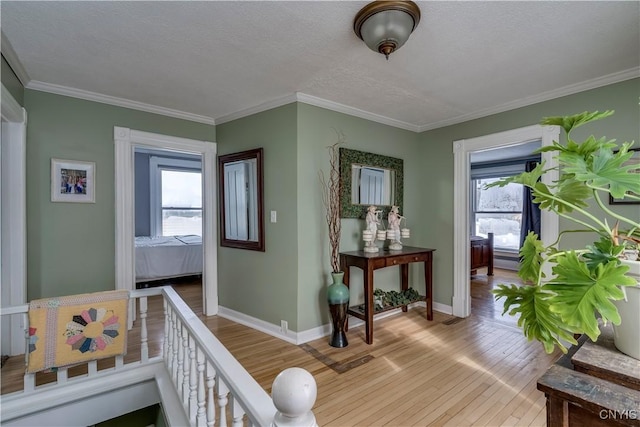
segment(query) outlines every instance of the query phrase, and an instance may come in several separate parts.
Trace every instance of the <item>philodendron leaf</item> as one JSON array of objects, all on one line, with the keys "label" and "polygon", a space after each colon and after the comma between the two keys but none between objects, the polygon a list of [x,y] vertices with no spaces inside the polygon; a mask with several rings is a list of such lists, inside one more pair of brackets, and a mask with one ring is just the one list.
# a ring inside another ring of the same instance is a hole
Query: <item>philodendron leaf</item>
[{"label": "philodendron leaf", "polygon": [[533,189],[534,202],[540,205],[540,210],[548,210],[563,213],[573,211],[575,206],[583,208],[589,205],[585,202],[592,194],[589,189],[580,183],[566,176],[555,188],[551,188],[545,184],[540,182],[536,183]]},{"label": "philodendron leaf", "polygon": [[542,243],[534,232],[530,231],[526,237],[524,242],[520,250],[521,264],[517,275],[525,281],[531,281],[537,283],[540,275],[540,269],[543,259],[542,255],[545,249]]},{"label": "philodendron leaf", "polygon": [[505,298],[503,314],[507,313],[513,316],[519,314],[518,325],[522,329],[525,336],[530,340],[536,339],[542,343],[547,353],[551,353],[556,345],[566,354],[567,350],[561,340],[572,344],[576,344],[569,327],[564,323],[558,315],[550,310],[549,301],[550,294],[545,292],[538,286],[521,286],[500,284],[497,288],[491,291],[496,295],[496,299]]},{"label": "philodendron leaf", "polygon": [[532,188],[539,180],[544,171],[544,163],[539,163],[532,171],[528,172],[524,172],[518,175],[506,177],[499,180],[490,184],[486,184],[485,188],[498,187],[503,187],[511,183],[522,184],[528,187]]},{"label": "philodendron leaf", "polygon": [[601,112],[595,111],[597,112],[585,112],[571,116],[549,117],[543,118],[541,125],[557,125],[562,127],[568,134],[573,129],[586,123],[604,118],[612,115],[615,111],[607,111]]},{"label": "philodendron leaf", "polygon": [[611,239],[607,237],[602,237],[599,241],[587,246],[588,252],[582,254],[589,270],[593,270],[600,264],[605,264],[609,262],[614,262],[624,249],[624,245],[614,245]]},{"label": "philodendron leaf", "polygon": [[562,153],[558,156],[559,160],[564,166],[564,171],[575,175],[575,180],[587,183],[595,187],[604,188],[609,187],[609,191],[614,198],[621,198],[628,192],[638,195],[640,195],[640,180],[636,174],[631,172],[637,168],[637,165],[623,165],[632,157],[633,153],[628,151],[629,144],[623,144],[621,150],[614,154],[611,149],[601,149],[591,154],[587,161],[583,156],[576,153]]},{"label": "philodendron leaf", "polygon": [[635,279],[625,276],[628,267],[620,264],[616,261],[598,265],[594,270],[589,270],[586,263],[580,261],[577,254],[572,251],[556,258],[557,264],[553,269],[554,277],[544,288],[556,294],[551,298],[551,310],[559,315],[565,323],[584,332],[595,342],[600,333],[598,321],[594,313],[599,312],[605,323],[610,321],[616,324],[620,324],[620,318],[615,305],[610,301],[622,299],[624,295],[619,286],[628,286],[636,284]]}]

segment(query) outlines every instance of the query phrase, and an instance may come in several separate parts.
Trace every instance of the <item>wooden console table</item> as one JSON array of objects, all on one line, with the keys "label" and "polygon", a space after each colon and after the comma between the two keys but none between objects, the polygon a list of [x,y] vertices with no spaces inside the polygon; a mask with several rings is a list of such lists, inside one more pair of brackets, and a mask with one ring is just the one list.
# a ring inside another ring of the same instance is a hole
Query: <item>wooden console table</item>
[{"label": "wooden console table", "polygon": [[[374,311],[373,292],[374,288],[373,279],[374,270],[386,267],[398,265],[400,268],[401,290],[408,290],[408,264],[415,262],[424,262],[424,268],[426,291],[425,299],[426,305],[427,320],[433,320],[432,303],[433,299],[432,290],[432,255],[435,249],[411,247],[404,246],[400,251],[382,250],[376,253],[367,253],[362,250],[340,253],[340,259],[341,265],[344,270],[344,284],[349,287],[349,267],[357,267],[363,270],[364,282],[364,313],[351,307],[347,313],[365,321],[367,345],[373,343],[373,319]],[[402,305],[402,311],[407,312],[407,305]]]}]

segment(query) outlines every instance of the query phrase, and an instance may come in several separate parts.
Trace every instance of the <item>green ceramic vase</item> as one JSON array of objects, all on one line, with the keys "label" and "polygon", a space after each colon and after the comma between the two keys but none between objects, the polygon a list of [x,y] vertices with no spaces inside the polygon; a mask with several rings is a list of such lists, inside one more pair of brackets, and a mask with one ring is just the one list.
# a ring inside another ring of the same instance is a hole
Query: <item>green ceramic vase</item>
[{"label": "green ceramic vase", "polygon": [[350,294],[349,289],[343,282],[344,272],[331,273],[333,283],[327,288],[327,295],[332,321],[333,330],[331,336],[329,344],[333,347],[343,348],[348,345],[345,329]]}]

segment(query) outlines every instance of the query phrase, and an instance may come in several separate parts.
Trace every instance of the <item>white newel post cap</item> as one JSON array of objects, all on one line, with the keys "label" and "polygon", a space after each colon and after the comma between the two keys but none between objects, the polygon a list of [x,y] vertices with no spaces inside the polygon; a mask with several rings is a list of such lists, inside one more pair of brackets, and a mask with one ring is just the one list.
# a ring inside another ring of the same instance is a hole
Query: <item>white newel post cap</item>
[{"label": "white newel post cap", "polygon": [[291,426],[312,427],[317,426],[314,414],[311,410],[316,400],[317,394],[317,386],[314,377],[307,371],[301,368],[294,367],[285,369],[275,379],[272,385],[272,396],[273,402],[278,411],[275,415],[273,425],[282,427],[287,426]]}]

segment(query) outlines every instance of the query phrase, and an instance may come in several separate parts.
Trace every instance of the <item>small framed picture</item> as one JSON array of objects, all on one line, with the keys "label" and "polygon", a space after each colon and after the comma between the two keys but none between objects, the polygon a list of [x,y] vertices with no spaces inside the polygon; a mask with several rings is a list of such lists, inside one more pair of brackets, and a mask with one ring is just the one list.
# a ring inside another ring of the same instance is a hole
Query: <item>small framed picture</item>
[{"label": "small framed picture", "polygon": [[[623,164],[624,166],[631,165],[635,165],[634,172],[638,174],[638,179],[640,179],[640,148],[633,148],[628,150],[634,154],[628,161]],[[609,195],[609,204],[640,204],[640,201],[629,199],[631,198],[615,198]]]},{"label": "small framed picture", "polygon": [[51,202],[58,202],[89,203],[95,203],[95,162],[89,162],[70,160],[64,160],[51,158]]}]

